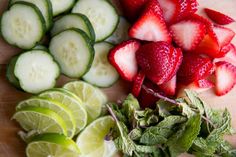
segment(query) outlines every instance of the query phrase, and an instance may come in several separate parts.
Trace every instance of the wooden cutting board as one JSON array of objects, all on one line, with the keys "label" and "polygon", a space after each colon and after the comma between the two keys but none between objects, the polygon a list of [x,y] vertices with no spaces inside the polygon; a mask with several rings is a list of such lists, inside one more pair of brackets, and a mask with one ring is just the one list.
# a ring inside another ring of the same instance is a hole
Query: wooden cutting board
[{"label": "wooden cutting board", "polygon": [[[0,157],[25,157],[25,145],[23,141],[18,137],[17,133],[20,128],[15,122],[11,120],[11,118],[15,110],[15,107],[18,102],[27,98],[31,96],[23,92],[15,89],[14,87],[9,84],[5,77],[6,65],[9,61],[11,57],[20,52],[20,50],[9,45],[0,37]],[[219,108],[221,109],[227,107],[231,113],[233,118],[232,124],[236,130],[236,88],[227,95],[222,97],[216,97],[213,91],[208,91],[202,94],[201,95],[204,100],[210,105],[214,108]],[[129,91],[129,83],[123,81],[119,81],[118,83],[111,88],[107,89],[103,89],[108,96],[111,102],[112,101],[122,100]],[[0,0],[0,16],[7,7],[8,0]],[[58,82],[58,87],[70,80],[68,78],[61,76]],[[236,136],[229,136],[231,137],[226,137],[236,148]],[[214,3],[218,3],[222,2],[222,0],[215,0]],[[199,0],[200,3],[205,3],[206,0]],[[236,14],[231,15],[236,19]],[[236,29],[236,25],[232,25],[233,28]],[[236,7],[236,0],[233,0],[235,5]],[[231,0],[224,0],[227,1],[233,1]],[[211,6],[215,4],[209,4]],[[219,10],[223,8],[219,8]]]}]

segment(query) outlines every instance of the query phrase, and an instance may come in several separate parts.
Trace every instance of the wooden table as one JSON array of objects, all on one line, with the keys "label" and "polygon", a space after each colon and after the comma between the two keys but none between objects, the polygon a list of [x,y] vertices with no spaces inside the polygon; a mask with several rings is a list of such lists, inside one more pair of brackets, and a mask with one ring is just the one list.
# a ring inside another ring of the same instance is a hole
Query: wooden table
[{"label": "wooden table", "polygon": [[[15,89],[14,87],[9,84],[5,77],[6,65],[9,61],[11,57],[20,52],[20,50],[9,45],[4,42],[0,36],[0,157],[23,157],[25,156],[24,152],[25,146],[24,142],[18,137],[17,133],[20,128],[15,122],[11,120],[11,118],[15,110],[15,107],[18,102],[27,98],[31,96],[23,92]],[[233,118],[232,124],[236,130],[236,88],[227,95],[222,97],[216,97],[212,91],[208,91],[202,94],[202,98],[207,102],[214,108],[219,108],[221,109],[227,107],[231,113]],[[104,91],[108,96],[111,101],[115,101],[121,99],[123,99],[128,92],[129,88],[128,83],[123,81],[119,81],[114,87],[108,89],[104,89]],[[0,0],[0,16],[3,10],[7,8],[7,4],[8,0]],[[70,79],[61,76],[58,82],[58,87]],[[236,147],[236,136],[230,136],[232,137],[227,137],[232,144]],[[223,0],[216,0],[215,4]],[[200,3],[206,0],[199,0]],[[234,17],[236,20],[236,13]],[[235,25],[232,26],[236,29]],[[236,0],[235,0],[235,7],[236,5]]]}]

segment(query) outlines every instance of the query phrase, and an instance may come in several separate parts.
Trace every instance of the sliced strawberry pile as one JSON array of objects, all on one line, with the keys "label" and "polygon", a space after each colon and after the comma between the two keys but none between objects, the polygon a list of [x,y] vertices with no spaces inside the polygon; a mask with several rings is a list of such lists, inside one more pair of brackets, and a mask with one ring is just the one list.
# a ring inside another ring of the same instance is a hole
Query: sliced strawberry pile
[{"label": "sliced strawberry pile", "polygon": [[[235,36],[235,32],[227,27],[220,26],[201,16],[196,13],[198,9],[198,0],[120,0],[123,7],[126,17],[130,19],[133,23],[129,30],[129,35],[132,39],[119,44],[112,49],[109,56],[110,61],[120,74],[122,79],[132,82],[132,92],[134,96],[138,97],[143,107],[153,107],[158,98],[149,92],[150,90],[161,95],[168,96],[176,96],[182,91],[187,88],[200,92],[214,88],[217,95],[221,96],[228,93],[235,86],[236,78],[235,72],[236,66],[236,48],[231,42]],[[233,19],[213,10],[205,9],[211,19],[218,24],[226,24],[234,21]],[[143,87],[150,89],[147,92]]]},{"label": "sliced strawberry pile", "polygon": [[225,25],[229,24],[233,22],[234,22],[236,21],[232,18],[224,14],[214,10],[207,8],[205,8],[205,12],[210,19],[216,23],[221,25]]}]

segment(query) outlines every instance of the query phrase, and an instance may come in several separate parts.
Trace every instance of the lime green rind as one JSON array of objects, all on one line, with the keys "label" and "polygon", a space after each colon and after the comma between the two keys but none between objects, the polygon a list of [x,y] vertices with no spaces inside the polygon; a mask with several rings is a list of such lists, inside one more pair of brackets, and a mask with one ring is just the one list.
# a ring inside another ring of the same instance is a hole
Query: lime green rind
[{"label": "lime green rind", "polygon": [[67,106],[59,102],[55,101],[51,99],[45,98],[35,97],[33,97],[29,99],[21,102],[17,105],[16,109],[17,111],[25,107],[39,107],[46,108],[55,112],[65,121],[67,129],[67,133],[68,137],[72,137],[71,138],[75,135],[76,123],[71,111]]},{"label": "lime green rind", "polygon": [[38,134],[45,133],[56,133],[63,134],[67,136],[67,130],[66,125],[63,119],[56,113],[48,109],[39,107],[25,107],[19,110],[14,114],[12,119],[15,119],[20,124],[23,129],[27,131],[31,131],[33,130],[37,132]]},{"label": "lime green rind", "polygon": [[26,151],[27,157],[47,157],[51,156],[56,157],[79,157],[80,155],[80,151],[75,142],[72,140],[63,135],[53,133],[49,133],[47,134],[37,135],[31,139],[31,142],[27,147]]}]

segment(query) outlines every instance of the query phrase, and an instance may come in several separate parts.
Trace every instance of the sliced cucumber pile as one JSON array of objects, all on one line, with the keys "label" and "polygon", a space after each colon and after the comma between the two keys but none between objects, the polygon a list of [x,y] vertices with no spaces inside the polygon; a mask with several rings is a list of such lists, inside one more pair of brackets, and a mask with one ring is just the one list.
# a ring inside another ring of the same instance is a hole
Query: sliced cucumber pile
[{"label": "sliced cucumber pile", "polygon": [[113,45],[109,43],[105,42],[101,42],[94,45],[95,52],[95,56],[94,61],[91,68],[90,69],[83,77],[84,80],[91,84],[95,85],[99,87],[108,87],[112,85],[118,80],[119,76],[119,75],[113,66],[109,63],[108,59],[108,55],[111,48],[113,48]]},{"label": "sliced cucumber pile", "polygon": [[37,7],[31,3],[25,2],[16,2],[11,6],[10,10],[7,11],[3,13],[1,20],[1,33],[3,37],[7,42],[11,44],[19,47],[23,49],[29,49],[33,48],[36,44],[38,42],[41,40],[44,34],[46,26],[45,25],[44,19],[41,13]]},{"label": "sliced cucumber pile", "polygon": [[106,0],[78,0],[78,2],[77,2],[72,10],[73,13],[81,13],[87,16],[91,22],[95,31],[96,38],[96,42],[98,42],[104,40],[110,36],[115,30],[119,22],[119,17],[117,13],[115,8],[113,7],[111,3]]},{"label": "sliced cucumber pile", "polygon": [[34,4],[41,12],[43,16],[46,23],[46,26],[47,30],[50,29],[50,28],[52,24],[52,5],[50,0],[11,0],[10,3],[10,5],[14,4],[16,2],[28,2]]},{"label": "sliced cucumber pile", "polygon": [[72,14],[68,14],[62,17],[56,21],[55,22],[53,27],[51,31],[51,35],[53,36],[63,31],[71,28],[75,28],[83,30],[90,38],[93,42],[95,39],[95,35],[93,27],[89,20],[85,15],[77,13],[70,13]]},{"label": "sliced cucumber pile", "polygon": [[69,29],[67,30],[62,32],[53,37],[49,45],[49,49],[51,53],[59,64],[61,68],[62,73],[66,75],[67,76],[74,78],[78,78],[84,75],[90,68],[94,58],[94,49],[91,41],[86,34],[82,31],[78,29]]},{"label": "sliced cucumber pile", "polygon": [[59,68],[57,64],[53,59],[51,55],[47,52],[42,50],[31,50],[20,55],[17,59],[14,68],[14,74],[19,81],[20,85],[20,86],[24,91],[35,94],[40,92],[54,87],[56,83],[56,79],[57,79],[60,73],[60,72]]},{"label": "sliced cucumber pile", "polygon": [[[110,1],[104,0],[15,0],[9,0],[9,8],[5,11],[0,19],[0,33],[4,40],[10,44],[22,49],[23,54],[20,54],[11,59],[10,63],[8,64],[6,76],[10,83],[16,87],[30,93],[35,94],[54,87],[59,74],[63,74],[71,78],[82,79],[89,83],[103,88],[108,87],[115,83],[118,78],[118,75],[114,68],[110,65],[107,59],[107,55],[113,45],[128,39],[127,35],[127,31],[129,27],[129,23],[122,17],[118,15],[116,9]],[[59,14],[64,14],[58,18]]]}]

